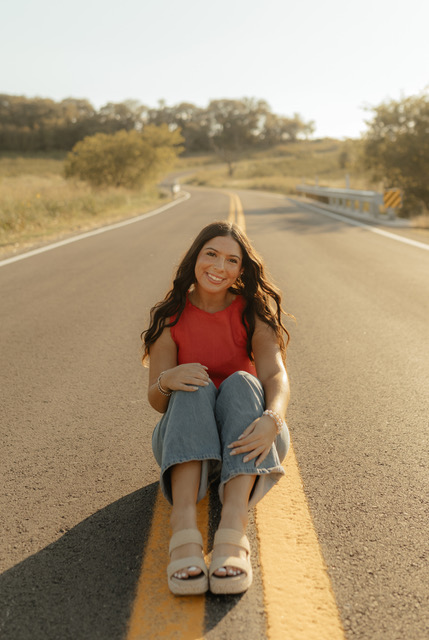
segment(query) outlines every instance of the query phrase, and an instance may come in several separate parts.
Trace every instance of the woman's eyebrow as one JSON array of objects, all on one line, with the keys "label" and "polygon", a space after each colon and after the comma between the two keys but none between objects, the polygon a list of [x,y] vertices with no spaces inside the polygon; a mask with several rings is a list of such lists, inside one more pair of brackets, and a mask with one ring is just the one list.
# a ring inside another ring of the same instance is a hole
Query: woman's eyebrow
[{"label": "woman's eyebrow", "polygon": [[[229,254],[228,258],[229,257],[235,257],[239,259],[241,259],[241,257],[235,254]],[[212,247],[208,246],[207,248],[206,246],[206,250],[208,249],[212,250],[216,252],[220,252],[218,250]]]}]

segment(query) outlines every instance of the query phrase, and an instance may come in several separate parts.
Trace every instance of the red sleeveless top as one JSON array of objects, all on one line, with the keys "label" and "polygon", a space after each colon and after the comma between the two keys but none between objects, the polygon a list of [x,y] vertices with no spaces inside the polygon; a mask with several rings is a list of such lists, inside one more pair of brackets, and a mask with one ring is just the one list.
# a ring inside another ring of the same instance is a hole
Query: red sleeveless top
[{"label": "red sleeveless top", "polygon": [[223,380],[236,371],[243,370],[256,376],[256,368],[249,358],[246,351],[247,333],[241,319],[242,312],[245,304],[244,299],[239,294],[227,308],[215,313],[210,313],[202,310],[195,306],[187,299],[185,308],[177,324],[170,328],[172,339],[177,344],[178,364],[197,362],[208,367],[209,376],[217,388]]}]

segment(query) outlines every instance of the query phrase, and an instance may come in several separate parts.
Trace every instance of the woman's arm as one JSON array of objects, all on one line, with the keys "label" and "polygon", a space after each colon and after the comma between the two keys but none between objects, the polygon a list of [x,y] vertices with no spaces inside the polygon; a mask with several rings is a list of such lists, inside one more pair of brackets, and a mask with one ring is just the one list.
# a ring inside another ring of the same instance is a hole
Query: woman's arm
[{"label": "woman's arm", "polygon": [[271,327],[258,318],[256,322],[255,330],[252,343],[252,347],[257,374],[258,379],[260,380],[264,389],[265,397],[265,408],[272,410],[279,414],[284,420],[285,418],[290,396],[290,388],[287,374],[275,333]]},{"label": "woman's arm", "polygon": [[162,376],[160,382],[162,389],[168,393],[176,390],[180,390],[192,392],[197,390],[198,386],[205,386],[209,384],[209,378],[206,367],[198,363],[193,363],[177,365],[177,347],[171,336],[170,329],[166,328],[150,349],[148,398],[151,405],[154,409],[161,413],[165,413],[168,407],[169,400],[169,396],[164,394],[159,390],[158,383],[158,378],[162,372]]},{"label": "woman's arm", "polygon": [[[263,386],[265,398],[265,408],[275,412],[281,419],[285,419],[290,393],[288,378],[275,333],[271,327],[257,318],[252,344],[257,376]],[[268,415],[263,415],[248,426],[238,440],[230,444],[231,455],[246,454],[242,460],[246,462],[257,457],[256,466],[260,464],[268,454],[277,435],[277,426],[275,420]]]}]

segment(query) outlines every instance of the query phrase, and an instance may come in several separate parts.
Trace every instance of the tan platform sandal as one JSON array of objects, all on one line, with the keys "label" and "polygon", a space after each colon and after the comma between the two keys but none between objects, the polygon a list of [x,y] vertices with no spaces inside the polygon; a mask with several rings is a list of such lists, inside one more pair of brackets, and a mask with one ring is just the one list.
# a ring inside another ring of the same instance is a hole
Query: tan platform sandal
[{"label": "tan platform sandal", "polygon": [[[167,568],[168,584],[170,591],[176,595],[199,595],[205,593],[208,589],[208,569],[201,554],[200,556],[190,556],[170,562]],[[181,546],[191,543],[199,544],[203,549],[203,540],[200,532],[196,529],[185,529],[174,533],[170,541],[169,553]],[[185,570],[191,566],[196,567],[201,569],[202,573],[196,576],[191,576],[181,579],[173,576],[176,573]]]},{"label": "tan platform sandal", "polygon": [[[231,544],[239,547],[245,550],[247,554],[247,559],[232,556],[222,557],[217,557],[212,560],[209,571],[210,591],[215,594],[237,594],[246,591],[250,586],[252,582],[252,568],[250,560],[250,546],[247,536],[236,530],[224,528],[217,531],[214,540],[214,547],[218,544]],[[221,568],[228,566],[235,567],[243,572],[238,575],[226,575],[222,577],[214,575],[214,572]]]}]

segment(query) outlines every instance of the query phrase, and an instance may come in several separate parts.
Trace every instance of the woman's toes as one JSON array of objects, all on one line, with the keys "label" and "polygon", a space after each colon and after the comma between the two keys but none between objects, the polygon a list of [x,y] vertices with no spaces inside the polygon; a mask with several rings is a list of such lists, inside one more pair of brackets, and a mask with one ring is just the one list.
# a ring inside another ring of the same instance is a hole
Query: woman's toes
[{"label": "woman's toes", "polygon": [[214,574],[215,575],[219,577],[233,577],[241,574],[242,572],[241,570],[233,567],[227,566],[229,567],[222,567],[215,571]]},{"label": "woman's toes", "polygon": [[195,566],[190,566],[185,570],[179,571],[174,573],[173,576],[178,579],[186,579],[198,576],[202,573],[201,569]]}]

